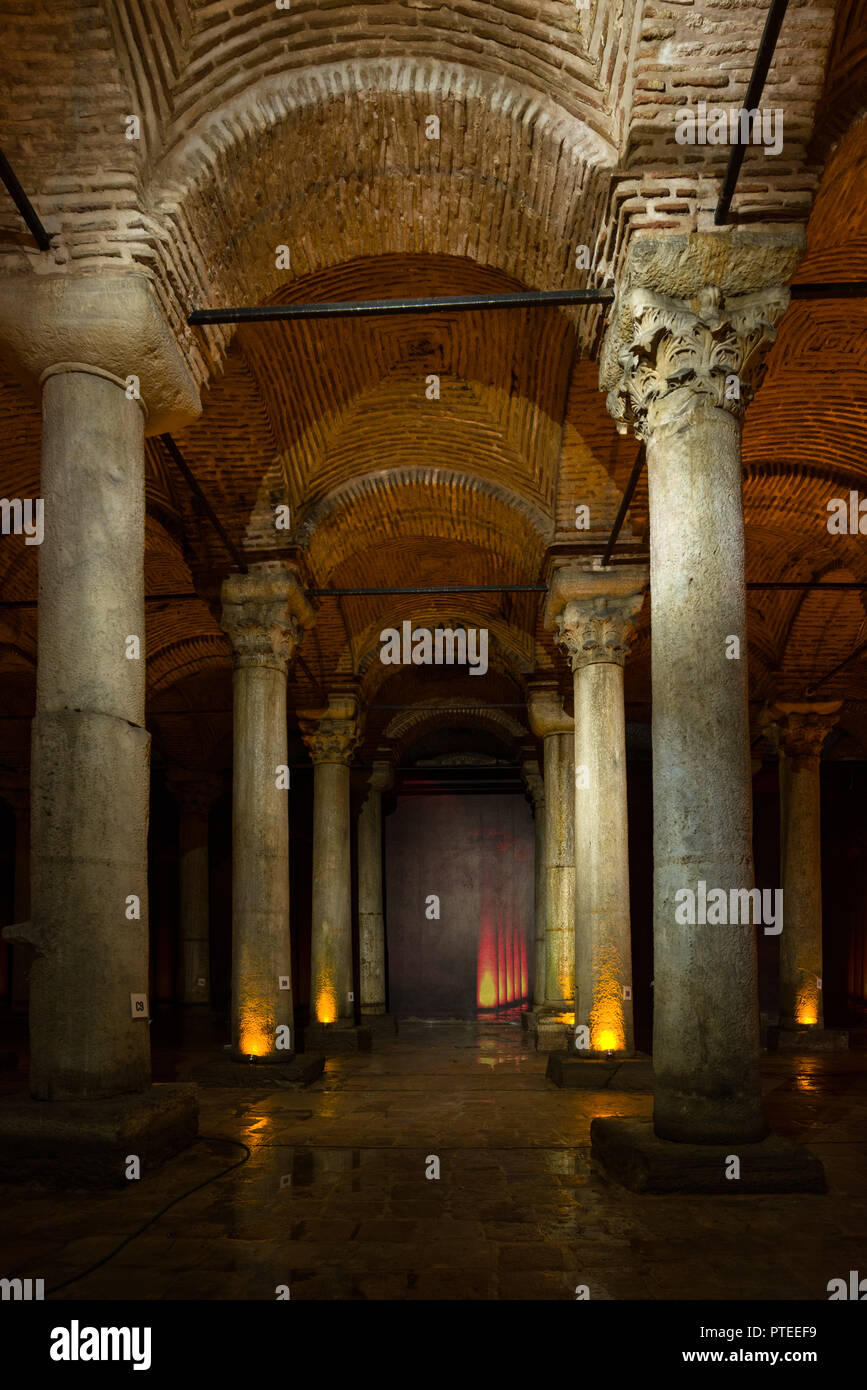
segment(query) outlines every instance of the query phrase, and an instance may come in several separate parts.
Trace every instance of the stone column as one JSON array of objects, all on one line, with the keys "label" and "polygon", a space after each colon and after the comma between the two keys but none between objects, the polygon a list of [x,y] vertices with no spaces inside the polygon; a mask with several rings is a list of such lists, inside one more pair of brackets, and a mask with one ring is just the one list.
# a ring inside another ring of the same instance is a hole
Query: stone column
[{"label": "stone column", "polygon": [[547,924],[545,900],[547,871],[545,840],[545,788],[538,761],[534,758],[525,760],[522,765],[522,773],[533,807],[535,832],[534,883],[535,950],[534,960],[533,1023],[537,1014],[543,1009],[545,1001],[546,966],[546,932]]},{"label": "stone column", "polygon": [[144,1090],[150,1083],[150,1042],[147,1023],[131,1014],[130,996],[149,994],[147,847],[150,737],[145,728],[144,489],[144,405],[126,395],[124,381],[109,372],[72,365],[55,369],[43,381],[42,487],[46,529],[39,555],[39,651],[36,709],[32,735],[32,940],[37,952],[31,972],[31,1092],[39,1099],[97,1098]]},{"label": "stone column", "polygon": [[740,443],[741,415],[756,382],[759,361],[790,298],[784,284],[797,262],[802,242],[799,232],[774,234],[700,234],[640,237],[632,245],[603,352],[601,379],[611,411],[624,433],[629,420],[646,446],[650,510],[654,811],[654,1131],[660,1139],[706,1144],[758,1141],[765,1133],[758,1072],[759,1036],[755,925],[705,925],[689,914],[704,890],[721,889],[728,904],[733,891],[753,888],[751,789],[747,694],[747,643]]},{"label": "stone column", "polygon": [[[574,728],[572,718],[565,714],[556,686],[531,688],[528,703],[529,722],[533,733],[543,739],[545,840],[545,927],[544,998],[538,1010],[537,1029],[541,1019],[558,1017],[556,1028],[563,1031],[574,1006],[574,923],[576,870],[574,836]],[[537,1040],[540,1046],[556,1045],[561,1041],[559,1031],[556,1036]]]},{"label": "stone column", "polygon": [[820,757],[823,743],[836,722],[842,702],[797,702],[779,701],[772,704],[768,712],[778,728],[780,760],[781,872],[783,896],[783,928],[780,934],[780,1027],[822,1031],[824,1027],[822,990],[822,908],[820,798]]},{"label": "stone column", "polygon": [[314,764],[313,883],[311,965],[311,1020],[315,1023],[351,1026],[356,1016],[353,989],[350,837],[350,762],[362,735],[358,701],[354,695],[331,694],[327,708],[299,715],[302,734]]},{"label": "stone column", "polygon": [[648,578],[647,568],[592,569],[570,562],[555,569],[544,621],[556,629],[558,643],[567,653],[573,673],[575,721],[574,762],[575,853],[577,873],[574,927],[575,943],[575,1024],[589,1029],[587,1056],[603,1054],[634,1056],[623,666],[636,631],[633,620],[643,604]]},{"label": "stone column", "polygon": [[362,1017],[384,1015],[386,1011],[385,935],[383,905],[382,852],[382,794],[393,786],[394,777],[391,764],[386,761],[374,762],[367,786],[367,793],[359,814],[357,836],[360,981],[360,1009]]},{"label": "stone column", "polygon": [[286,694],[288,665],[304,632],[315,620],[293,567],[280,561],[253,565],[247,574],[233,574],[224,582],[221,626],[232,644],[233,674],[232,1058],[236,1061],[283,1062],[290,1060],[295,1050],[289,909],[289,850]]},{"label": "stone column", "polygon": [[[25,923],[30,915],[30,791],[29,776],[25,774],[7,774],[0,786],[0,797],[12,808],[15,818],[15,852],[13,898],[13,917],[15,923]],[[9,953],[11,969],[10,996],[13,1011],[21,1013],[28,1010],[30,986],[30,974],[34,953],[33,947],[22,941],[13,941]]]},{"label": "stone column", "polygon": [[42,387],[41,487],[44,527],[39,551],[39,630],[36,705],[31,747],[31,920],[6,930],[7,939],[28,941],[34,948],[29,1009],[32,1097],[58,1105],[6,1113],[0,1124],[10,1126],[0,1145],[5,1172],[19,1145],[39,1154],[40,1170],[60,1165],[68,1177],[79,1160],[90,1176],[117,1178],[123,1135],[134,1132],[142,1163],[157,1162],[196,1133],[197,1101],[191,1087],[149,1087],[147,848],[150,738],[145,728],[145,435],[186,427],[201,410],[196,388],[145,276],[106,273],[99,276],[51,275],[0,279],[0,340],[22,374]]},{"label": "stone column", "polygon": [[211,996],[210,979],[209,850],[209,813],[222,788],[222,778],[173,767],[168,773],[167,785],[178,803],[180,814],[179,837],[179,999],[185,1005],[209,1005]]}]

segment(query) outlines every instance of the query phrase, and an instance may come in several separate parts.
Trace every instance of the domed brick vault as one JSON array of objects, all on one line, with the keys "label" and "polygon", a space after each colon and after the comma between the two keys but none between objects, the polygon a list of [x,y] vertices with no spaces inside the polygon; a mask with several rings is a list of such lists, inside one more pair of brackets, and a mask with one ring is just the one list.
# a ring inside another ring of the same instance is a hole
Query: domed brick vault
[{"label": "domed brick vault", "polygon": [[[675,143],[673,113],[688,104],[741,105],[767,10],[764,4],[509,0],[502,4],[342,3],[80,3],[21,7],[0,2],[9,57],[0,113],[4,150],[52,239],[41,253],[6,193],[0,199],[0,279],[40,291],[49,283],[143,277],[191,382],[186,408],[146,426],[146,709],[154,769],[228,773],[232,765],[232,646],[221,626],[221,585],[239,566],[163,440],[168,432],[245,565],[288,561],[309,594],[313,617],[288,668],[289,763],[306,763],[304,718],[336,692],[355,696],[365,717],[354,766],[432,760],[475,730],[485,757],[516,769],[544,752],[526,707],[537,682],[553,684],[571,715],[574,685],[539,592],[562,560],[588,561],[603,552],[637,454],[633,433],[618,433],[599,383],[603,341],[616,313],[606,304],[190,327],[191,311],[237,306],[623,286],[644,238],[718,236],[735,245],[804,229],[806,250],[781,277],[786,284],[867,280],[867,22],[863,0],[790,4],[761,101],[785,112],[785,144],[776,158],[748,147],[725,231],[712,228],[729,147]],[[764,714],[774,700],[843,702],[825,759],[867,762],[867,567],[864,536],[828,534],[828,500],[867,488],[864,298],[795,298],[780,321],[741,437],[747,585],[813,583],[801,589],[747,588],[750,736],[755,757],[776,753]],[[0,761],[7,782],[27,775],[29,728],[36,702],[38,548],[4,535],[0,548]],[[0,495],[39,497],[42,432],[37,376],[24,348],[0,346]],[[380,634],[410,618],[416,626],[488,629],[488,672],[384,665]],[[638,742],[651,717],[651,603],[644,603],[624,671],[626,720]],[[614,553],[614,568],[648,563],[650,531],[647,471],[642,472]],[[317,591],[467,584],[466,594],[323,594]],[[290,529],[274,529],[278,507],[290,508]],[[126,138],[130,113],[140,120],[138,139]],[[578,507],[589,508],[589,527],[576,529]]]}]

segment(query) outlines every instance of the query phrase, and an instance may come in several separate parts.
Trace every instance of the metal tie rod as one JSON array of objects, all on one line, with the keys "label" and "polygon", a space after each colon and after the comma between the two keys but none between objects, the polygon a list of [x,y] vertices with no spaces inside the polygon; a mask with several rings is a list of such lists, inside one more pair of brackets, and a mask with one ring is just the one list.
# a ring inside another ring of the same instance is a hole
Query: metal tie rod
[{"label": "metal tie rod", "polygon": [[575,289],[548,291],[522,291],[499,294],[468,294],[456,296],[405,299],[262,305],[258,306],[194,310],[186,320],[190,326],[202,325],[368,316],[517,308],[549,307],[590,304],[610,304],[614,299],[614,290],[610,289]]},{"label": "metal tie rod", "polygon": [[[757,110],[788,4],[788,0],[771,0],[762,36],[760,42],[742,110]],[[714,215],[714,225],[726,225],[740,170],[746,150],[746,144],[738,143],[731,150],[719,198]]]},{"label": "metal tie rod", "polygon": [[40,250],[44,252],[50,249],[51,239],[2,150],[0,150],[0,177],[22,218],[35,239]]}]

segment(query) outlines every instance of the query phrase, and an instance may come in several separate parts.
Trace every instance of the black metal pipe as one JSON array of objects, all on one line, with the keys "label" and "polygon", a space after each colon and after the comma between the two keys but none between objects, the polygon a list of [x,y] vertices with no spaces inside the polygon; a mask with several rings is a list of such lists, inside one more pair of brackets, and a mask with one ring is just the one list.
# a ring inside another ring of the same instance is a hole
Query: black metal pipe
[{"label": "black metal pipe", "polygon": [[51,239],[15,174],[4,153],[0,149],[0,176],[9,194],[40,249],[45,252],[50,249]]},{"label": "black metal pipe", "polygon": [[804,696],[810,696],[844,669],[853,663],[867,651],[867,642],[865,642],[846,658],[816,682],[805,689]]},{"label": "black metal pipe", "polygon": [[602,560],[603,567],[608,565],[615,545],[630,505],[638,480],[643,469],[645,458],[645,451],[642,443],[639,449],[610,534]]},{"label": "black metal pipe", "polygon": [[[742,109],[748,111],[757,109],[775,49],[780,30],[789,0],[771,0],[765,25]],[[718,226],[726,224],[731,203],[746,150],[746,144],[738,142],[731,151],[714,217],[714,224]]]},{"label": "black metal pipe", "polygon": [[191,326],[203,325],[346,317],[355,318],[374,315],[409,314],[531,307],[547,307],[588,304],[608,304],[614,300],[613,289],[567,289],[554,291],[525,291],[407,299],[284,304],[197,310],[190,314],[187,321]]},{"label": "black metal pipe", "polygon": [[[548,593],[548,586],[544,584],[524,585],[457,585],[340,589],[306,589],[305,594],[309,597],[449,594],[519,592]],[[824,583],[819,580],[809,581],[750,581],[746,583],[746,590],[789,591],[796,592],[810,590],[845,591],[857,592],[867,590],[867,581],[839,582]],[[145,601],[149,603],[184,600],[206,602],[197,592],[147,595]],[[35,609],[38,605],[37,600],[0,600],[0,609]]]},{"label": "black metal pipe", "polygon": [[237,567],[243,573],[247,572],[247,565],[241,552],[227,533],[206,496],[188,466],[175,442],[170,434],[163,434],[159,437],[193,493],[200,501],[212,525],[219,535]]}]

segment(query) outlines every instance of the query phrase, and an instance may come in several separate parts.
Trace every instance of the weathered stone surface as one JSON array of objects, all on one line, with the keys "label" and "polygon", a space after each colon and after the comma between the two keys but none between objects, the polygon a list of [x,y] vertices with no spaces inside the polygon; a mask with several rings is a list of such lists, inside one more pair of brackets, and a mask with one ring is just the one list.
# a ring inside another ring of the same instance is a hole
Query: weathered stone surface
[{"label": "weathered stone surface", "polygon": [[370,1051],[372,1047],[373,1031],[368,1025],[354,1026],[341,1019],[335,1024],[311,1024],[304,1028],[298,1030],[299,1050],[305,1053],[313,1052],[322,1053],[326,1056],[350,1052]]},{"label": "weathered stone surface", "polygon": [[845,1029],[769,1027],[767,1031],[767,1051],[805,1053],[847,1052],[850,1047],[850,1031]]},{"label": "weathered stone surface", "polygon": [[566,1089],[612,1090],[619,1091],[653,1091],[653,1073],[652,1062],[649,1057],[641,1057],[612,1060],[576,1057],[568,1052],[551,1052],[545,1076],[559,1087]]},{"label": "weathered stone surface", "polygon": [[311,964],[311,1011],[320,1024],[352,1023],[356,1014],[353,985],[352,938],[352,895],[350,845],[350,781],[349,764],[361,738],[362,722],[358,700],[353,694],[331,694],[326,708],[301,712],[300,727],[314,763],[313,865]]},{"label": "weathered stone surface", "polygon": [[17,1097],[6,1098],[0,1112],[0,1180],[6,1182],[39,1181],[58,1187],[127,1186],[127,1157],[135,1154],[141,1161],[141,1179],[146,1181],[162,1163],[195,1140],[198,1127],[198,1103],[196,1086],[185,1083],[156,1085],[139,1094],[119,1096],[102,1100],[45,1102]]},{"label": "weathered stone surface", "polygon": [[208,1088],[217,1087],[232,1089],[270,1090],[275,1089],[302,1089],[314,1083],[323,1073],[325,1060],[323,1056],[316,1056],[308,1053],[301,1057],[297,1057],[285,1062],[263,1061],[250,1063],[236,1060],[226,1055],[195,1067],[190,1075],[197,1085]]},{"label": "weathered stone surface", "polygon": [[[754,1193],[825,1192],[826,1186],[822,1163],[804,1147],[773,1133],[755,1144],[699,1144],[672,1142],[656,1137],[651,1120],[606,1118],[591,1121],[591,1155],[604,1169],[606,1174],[633,1191],[651,1194],[707,1193],[733,1196]],[[736,1179],[724,1176],[732,1155],[740,1158],[740,1177]]]}]

